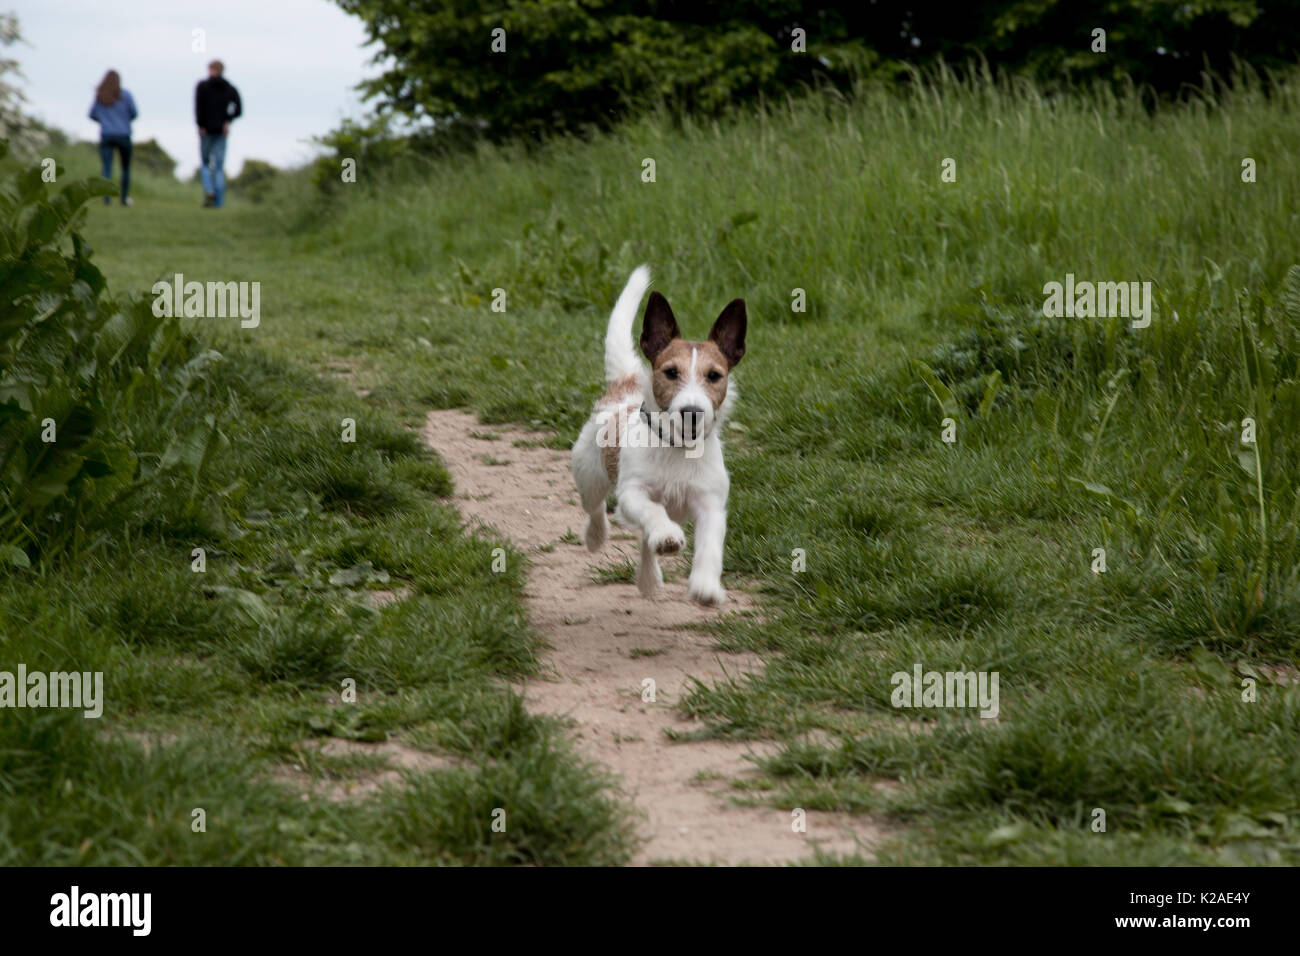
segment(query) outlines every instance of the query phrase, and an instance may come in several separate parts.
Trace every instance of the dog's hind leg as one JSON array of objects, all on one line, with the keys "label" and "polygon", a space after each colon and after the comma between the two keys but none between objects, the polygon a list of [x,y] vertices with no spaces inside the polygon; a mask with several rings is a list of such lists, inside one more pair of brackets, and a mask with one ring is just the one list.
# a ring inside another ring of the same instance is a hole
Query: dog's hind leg
[{"label": "dog's hind leg", "polygon": [[573,448],[572,471],[583,509],[588,515],[584,537],[587,548],[592,552],[598,551],[604,544],[608,535],[608,527],[605,510],[607,497],[611,487],[596,440],[595,429],[589,424],[580,435]]},{"label": "dog's hind leg", "polygon": [[602,548],[608,536],[608,524],[605,511],[606,498],[602,494],[597,501],[590,507],[584,500],[584,508],[588,514],[584,537],[585,543],[590,552],[596,552]]},{"label": "dog's hind leg", "polygon": [[641,552],[637,575],[637,584],[639,592],[645,597],[654,598],[662,587],[663,581],[662,573],[655,550],[650,545],[650,536],[643,532],[641,536]]}]

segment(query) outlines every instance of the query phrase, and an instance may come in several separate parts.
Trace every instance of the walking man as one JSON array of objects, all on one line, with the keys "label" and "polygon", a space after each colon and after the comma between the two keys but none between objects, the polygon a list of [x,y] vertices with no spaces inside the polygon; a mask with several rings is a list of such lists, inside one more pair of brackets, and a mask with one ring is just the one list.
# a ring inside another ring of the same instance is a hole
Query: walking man
[{"label": "walking man", "polygon": [[204,207],[219,208],[223,206],[226,185],[223,167],[231,121],[243,114],[238,90],[223,77],[223,64],[217,59],[208,64],[209,78],[196,84],[195,111],[200,139],[200,177],[204,192]]}]

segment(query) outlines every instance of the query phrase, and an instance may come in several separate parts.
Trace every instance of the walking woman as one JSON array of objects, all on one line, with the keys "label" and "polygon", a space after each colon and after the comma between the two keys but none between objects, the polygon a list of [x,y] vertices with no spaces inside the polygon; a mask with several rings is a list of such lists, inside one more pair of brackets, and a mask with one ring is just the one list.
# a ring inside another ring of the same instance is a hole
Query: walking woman
[{"label": "walking woman", "polygon": [[[100,124],[101,134],[99,146],[103,176],[111,180],[114,149],[120,154],[122,168],[121,203],[125,206],[133,205],[129,196],[131,152],[131,123],[138,115],[135,103],[130,93],[121,87],[119,73],[109,69],[97,89],[95,99],[88,116]],[[111,198],[107,196],[103,199],[106,205],[111,203]]]}]

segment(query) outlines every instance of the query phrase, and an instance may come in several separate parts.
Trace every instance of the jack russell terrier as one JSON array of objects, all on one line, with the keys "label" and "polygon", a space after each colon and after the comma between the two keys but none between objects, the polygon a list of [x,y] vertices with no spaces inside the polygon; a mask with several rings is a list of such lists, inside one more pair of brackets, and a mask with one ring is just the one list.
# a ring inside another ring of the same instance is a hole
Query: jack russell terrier
[{"label": "jack russell terrier", "polygon": [[721,582],[729,478],[723,462],[720,431],[738,395],[729,374],[744,355],[747,320],[745,301],[736,298],[723,309],[705,341],[684,341],[667,300],[657,290],[649,295],[638,345],[651,366],[647,368],[637,355],[631,338],[636,311],[650,283],[650,272],[644,265],[635,269],[612,310],[605,341],[605,376],[608,386],[572,449],[572,472],[588,519],[584,536],[589,551],[598,551],[607,539],[606,500],[611,487],[617,494],[617,521],[641,530],[641,554],[636,583],[643,596],[655,597],[663,582],[657,556],[678,553],[686,544],[681,522],[689,515],[695,523],[694,557],[688,585],[688,597],[704,605],[720,605],[727,598]]}]

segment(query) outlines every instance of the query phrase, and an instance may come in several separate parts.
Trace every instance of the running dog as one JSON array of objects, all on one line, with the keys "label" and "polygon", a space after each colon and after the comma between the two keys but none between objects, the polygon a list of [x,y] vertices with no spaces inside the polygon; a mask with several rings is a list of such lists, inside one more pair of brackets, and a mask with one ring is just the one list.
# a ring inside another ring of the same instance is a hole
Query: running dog
[{"label": "running dog", "polygon": [[635,269],[612,310],[605,340],[605,378],[608,386],[572,449],[572,471],[587,519],[584,542],[592,553],[600,549],[607,539],[606,500],[611,488],[617,493],[616,521],[641,531],[641,552],[636,584],[642,595],[655,598],[663,583],[657,556],[678,553],[686,544],[681,522],[689,515],[695,527],[694,555],[687,596],[702,605],[717,606],[727,599],[721,580],[729,479],[723,460],[720,433],[738,395],[730,374],[745,353],[747,318],[745,302],[737,297],[722,310],[705,341],[684,341],[668,301],[657,291],[651,293],[645,310],[639,344],[648,366],[638,356],[631,336],[636,312],[650,282],[650,272],[644,265]]}]

